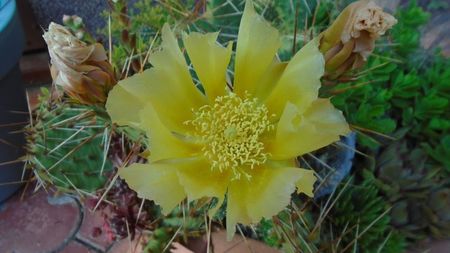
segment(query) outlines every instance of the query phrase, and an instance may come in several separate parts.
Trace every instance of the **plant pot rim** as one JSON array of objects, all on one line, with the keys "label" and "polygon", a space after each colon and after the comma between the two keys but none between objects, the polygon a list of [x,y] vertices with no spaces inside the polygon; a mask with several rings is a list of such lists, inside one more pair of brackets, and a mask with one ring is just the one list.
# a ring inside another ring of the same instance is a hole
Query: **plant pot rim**
[{"label": "plant pot rim", "polygon": [[18,62],[22,54],[22,52],[25,46],[25,38],[19,16],[17,11],[16,4],[16,0],[0,0],[0,4],[3,6],[0,9],[0,47],[2,50],[2,58],[0,61],[0,79],[4,78]]},{"label": "plant pot rim", "polygon": [[15,0],[0,0],[0,33],[2,33],[13,18],[14,12],[15,14],[16,5]]}]

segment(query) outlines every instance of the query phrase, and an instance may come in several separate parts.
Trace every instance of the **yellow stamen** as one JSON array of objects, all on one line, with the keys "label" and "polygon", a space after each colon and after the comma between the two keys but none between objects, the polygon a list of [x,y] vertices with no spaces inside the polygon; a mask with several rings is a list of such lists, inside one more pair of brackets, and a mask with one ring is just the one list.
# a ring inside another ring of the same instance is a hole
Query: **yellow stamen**
[{"label": "yellow stamen", "polygon": [[228,95],[217,97],[212,105],[205,105],[194,112],[194,120],[185,123],[193,125],[197,135],[201,136],[204,145],[202,149],[204,156],[211,161],[212,169],[217,169],[222,172],[227,169],[231,169],[234,174],[234,179],[239,179],[243,175],[250,180],[250,174],[244,171],[247,168],[253,169],[257,165],[265,163],[269,155],[268,153],[264,152],[264,146],[260,139],[261,135],[267,131],[273,130],[274,126],[270,122],[268,115],[268,111],[265,105],[258,103],[257,98],[249,98],[248,94],[244,100],[233,93]]}]

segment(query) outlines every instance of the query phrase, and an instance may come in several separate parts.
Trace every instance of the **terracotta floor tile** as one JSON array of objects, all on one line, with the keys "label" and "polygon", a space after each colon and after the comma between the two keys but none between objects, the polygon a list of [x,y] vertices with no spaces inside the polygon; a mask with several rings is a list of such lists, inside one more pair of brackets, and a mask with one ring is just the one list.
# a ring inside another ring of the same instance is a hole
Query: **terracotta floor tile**
[{"label": "terracotta floor tile", "polygon": [[140,237],[136,237],[136,239],[130,242],[127,238],[121,240],[115,243],[107,252],[108,253],[140,253],[143,251],[143,247],[139,240],[137,239]]},{"label": "terracotta floor tile", "polygon": [[77,235],[78,238],[82,238],[83,241],[86,241],[97,246],[102,249],[105,250],[111,246],[114,242],[110,240],[106,232],[102,230],[102,228],[104,221],[99,211],[93,212],[86,207],[84,209],[84,219],[81,227]]},{"label": "terracotta floor tile", "polygon": [[[231,241],[227,241],[225,231],[220,231],[216,232],[213,232],[211,236],[211,242],[215,253],[246,253],[250,252],[261,253],[280,253],[280,251],[276,249],[270,247],[261,242],[247,238],[245,241],[242,236],[236,234]],[[188,243],[190,244],[188,246],[194,253],[202,253],[207,252],[206,247],[206,238],[198,238]],[[176,251],[181,253],[184,251]]]},{"label": "terracotta floor tile", "polygon": [[57,253],[96,253],[95,251],[91,250],[90,250],[83,245],[75,241],[72,241],[61,251]]},{"label": "terracotta floor tile", "polygon": [[17,195],[9,200],[0,207],[0,247],[0,252],[5,253],[42,253],[63,248],[65,243],[67,243],[77,231],[80,223],[80,212],[77,204],[71,197],[53,198],[48,198],[46,191],[40,190],[35,194],[26,196],[22,202]]},{"label": "terracotta floor tile", "polygon": [[430,51],[430,53],[437,48],[441,48],[444,56],[450,57],[450,40],[449,36],[450,18],[450,13],[443,11],[439,12],[433,14],[430,20],[423,30],[422,35],[420,39],[422,47],[425,49]]},{"label": "terracotta floor tile", "polygon": [[20,67],[22,74],[23,79],[27,85],[39,85],[47,83],[51,83],[52,79],[50,74],[50,70],[49,66],[50,61],[49,56],[47,51],[45,51],[38,53],[24,54],[20,60]]}]

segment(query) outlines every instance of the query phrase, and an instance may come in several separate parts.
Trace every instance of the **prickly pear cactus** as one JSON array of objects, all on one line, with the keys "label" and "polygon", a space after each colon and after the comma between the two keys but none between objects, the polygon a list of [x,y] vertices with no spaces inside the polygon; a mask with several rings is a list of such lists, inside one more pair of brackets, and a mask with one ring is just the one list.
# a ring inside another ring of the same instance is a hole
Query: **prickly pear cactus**
[{"label": "prickly pear cactus", "polygon": [[109,134],[105,119],[99,116],[93,107],[63,103],[49,104],[49,92],[44,89],[44,94],[41,98],[32,123],[26,128],[28,135],[27,139],[28,161],[32,166],[38,182],[47,185],[55,185],[62,191],[92,192],[104,185],[105,179],[104,175],[112,169],[112,164],[107,158],[109,138]]}]

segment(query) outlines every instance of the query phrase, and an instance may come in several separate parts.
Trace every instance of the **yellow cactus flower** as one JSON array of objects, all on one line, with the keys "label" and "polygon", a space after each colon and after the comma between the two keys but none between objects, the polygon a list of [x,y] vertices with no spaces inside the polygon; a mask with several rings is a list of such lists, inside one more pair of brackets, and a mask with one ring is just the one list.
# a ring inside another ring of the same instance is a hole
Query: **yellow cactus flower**
[{"label": "yellow cactus flower", "polygon": [[234,85],[227,84],[227,70],[232,54],[232,46],[223,47],[216,42],[218,33],[201,34],[193,33],[183,36],[183,43],[204,92],[196,87],[182,52],[174,35],[166,24],[162,31],[162,49],[150,57],[152,68],[121,81],[109,94],[106,107],[113,121],[120,125],[133,126],[145,130],[151,147],[148,164],[134,164],[119,170],[119,174],[141,197],[153,200],[162,207],[163,213],[167,214],[184,199],[193,200],[204,197],[217,197],[220,203],[227,197],[226,221],[229,238],[234,234],[236,223],[249,224],[259,222],[262,217],[271,218],[289,204],[291,194],[297,189],[309,196],[313,196],[313,185],[316,179],[313,171],[296,167],[295,160],[297,156],[316,150],[338,140],[340,135],[348,134],[349,128],[341,112],[335,109],[328,99],[318,98],[320,79],[324,72],[324,59],[318,48],[319,40],[312,40],[288,62],[282,62],[275,56],[280,44],[280,36],[277,30],[256,13],[251,2],[247,1],[239,29],[235,61]]}]

